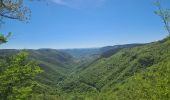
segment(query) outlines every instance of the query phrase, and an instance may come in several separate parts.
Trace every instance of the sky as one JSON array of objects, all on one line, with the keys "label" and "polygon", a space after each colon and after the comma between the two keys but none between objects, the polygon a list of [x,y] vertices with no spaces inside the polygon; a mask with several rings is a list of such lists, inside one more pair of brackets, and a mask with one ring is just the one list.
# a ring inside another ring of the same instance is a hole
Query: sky
[{"label": "sky", "polygon": [[[1,45],[1,48],[6,49],[29,49],[50,48],[57,49],[80,48],[88,48],[108,46],[118,45],[122,44],[139,43],[146,43],[155,41],[163,39],[167,36],[166,32],[163,27],[162,23],[159,17],[154,14],[154,10],[157,8],[153,4],[153,0],[48,0],[48,2],[26,2],[26,5],[32,10],[32,14],[31,18],[28,23],[21,22],[13,20],[6,20],[5,24],[1,26],[0,31],[2,33],[12,32],[13,34],[9,39],[8,43]],[[169,5],[170,3],[166,1],[165,5]]]}]

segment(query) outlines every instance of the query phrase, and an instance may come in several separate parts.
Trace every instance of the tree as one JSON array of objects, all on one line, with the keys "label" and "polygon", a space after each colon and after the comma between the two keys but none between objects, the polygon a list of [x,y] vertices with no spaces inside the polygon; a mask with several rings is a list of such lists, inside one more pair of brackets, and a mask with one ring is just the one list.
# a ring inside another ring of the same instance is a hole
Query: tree
[{"label": "tree", "polygon": [[[32,94],[32,90],[33,90],[35,86],[39,85],[34,79],[36,75],[42,72],[42,71],[38,65],[34,62],[36,61],[28,61],[27,56],[28,58],[28,54],[24,52],[21,52],[14,56],[8,60],[4,59],[3,63],[1,63],[3,61],[0,61],[0,98],[2,100],[18,100],[22,99],[22,100],[27,98]],[[0,24],[2,24],[3,23],[5,19],[13,19],[21,21],[28,21],[30,16],[30,10],[28,7],[24,6],[24,0],[0,0]],[[8,33],[8,35],[6,35],[0,34],[0,44],[8,42],[7,41],[7,40],[11,34],[12,33]]]},{"label": "tree", "polygon": [[[4,21],[2,20],[6,18],[11,19],[15,19],[22,20],[27,19],[25,16],[26,13],[25,12],[29,10],[25,10],[29,8],[23,7],[22,2],[23,4],[23,0],[0,0],[0,23],[1,25]],[[0,44],[5,43],[7,42],[7,38],[12,34],[10,33],[6,36],[5,36],[2,34],[0,34]]]},{"label": "tree", "polygon": [[164,8],[162,8],[161,1],[162,0],[156,0],[155,5],[158,9],[159,10],[155,11],[155,15],[156,13],[159,17],[160,15],[160,17],[162,20],[164,24],[164,26],[169,35],[170,35],[170,25],[169,27],[170,21],[170,9]]},{"label": "tree", "polygon": [[28,98],[30,95],[31,97],[32,89],[38,84],[34,79],[36,75],[42,72],[42,70],[37,66],[36,62],[32,61],[28,61],[27,58],[28,54],[24,52],[20,52],[20,53],[13,57],[8,61],[6,65],[7,65],[5,69],[0,74],[0,98],[3,100],[18,100]]},{"label": "tree", "polygon": [[0,0],[0,15],[1,23],[4,18],[13,19],[21,21],[25,21],[29,19],[30,17],[31,12],[29,8],[27,6],[23,5],[24,1],[25,0]]},{"label": "tree", "polygon": [[[28,22],[29,19],[31,15],[31,11],[28,7],[23,4],[25,0],[0,0],[0,24],[3,24],[5,19],[12,19],[22,21]],[[0,44],[5,43],[7,42],[7,38],[12,34],[10,33],[8,33],[7,36],[5,36],[2,34],[0,34]],[[33,0],[28,0],[31,1],[35,1]]]},{"label": "tree", "polygon": [[12,33],[10,32],[9,31],[8,35],[4,36],[3,34],[0,34],[0,44],[6,43],[8,38],[10,37]]}]

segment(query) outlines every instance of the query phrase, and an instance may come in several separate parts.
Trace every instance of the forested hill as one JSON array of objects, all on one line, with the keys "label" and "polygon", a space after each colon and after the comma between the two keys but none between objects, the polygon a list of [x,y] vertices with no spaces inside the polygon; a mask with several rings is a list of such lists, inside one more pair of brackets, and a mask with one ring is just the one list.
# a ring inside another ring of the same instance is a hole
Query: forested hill
[{"label": "forested hill", "polygon": [[[157,99],[155,100],[169,100],[170,96],[170,87],[169,83],[170,79],[170,63],[169,65],[170,57],[170,39],[166,37],[166,39],[156,42],[151,43],[141,46],[132,48],[128,48],[121,50],[115,54],[108,58],[102,58],[96,61],[85,69],[80,72],[75,74],[73,78],[68,78],[61,86],[62,88],[68,95],[74,93],[74,96],[77,96],[81,98],[91,98],[90,100],[96,99],[100,100],[104,99],[109,100],[140,100],[138,99],[147,100],[151,100],[155,98]],[[72,95],[69,96],[72,97]]]},{"label": "forested hill", "polygon": [[0,49],[0,55],[1,59],[4,59],[6,57],[11,57],[11,56],[16,54],[21,51],[24,51],[29,53],[29,59],[31,60],[35,60],[44,71],[43,73],[38,76],[38,80],[41,81],[41,82],[51,86],[52,84],[52,86],[56,85],[59,81],[63,80],[71,70],[71,68],[74,63],[73,57],[67,53],[52,49],[42,49],[34,50],[30,49],[24,50],[6,49],[2,49],[1,51]]},{"label": "forested hill", "polygon": [[[24,51],[29,53],[29,59],[31,60],[35,60],[44,71],[44,72],[37,77],[37,78],[40,82],[50,86],[55,86],[61,81],[65,80],[69,74],[76,72],[80,69],[82,69],[87,66],[94,61],[100,57],[108,51],[108,53],[112,50],[115,52],[119,51],[121,49],[130,47],[134,46],[138,46],[135,44],[130,44],[132,45],[127,45],[111,46],[99,48],[79,49],[65,49],[61,50],[51,49],[40,49],[36,50],[32,49],[23,49],[19,50],[13,49],[1,49],[0,52],[0,58],[3,59],[7,57],[10,57],[16,54],[21,51]],[[138,45],[140,45],[139,43]]]}]

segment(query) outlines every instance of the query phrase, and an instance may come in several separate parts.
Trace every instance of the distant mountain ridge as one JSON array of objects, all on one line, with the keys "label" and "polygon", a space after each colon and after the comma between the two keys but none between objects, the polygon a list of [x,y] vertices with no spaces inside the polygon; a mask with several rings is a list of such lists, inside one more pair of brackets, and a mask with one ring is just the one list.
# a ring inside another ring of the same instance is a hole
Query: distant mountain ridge
[{"label": "distant mountain ridge", "polygon": [[125,48],[129,48],[137,46],[141,46],[145,44],[123,44],[125,45],[120,45],[108,46],[96,48],[85,48],[81,49],[83,48],[77,49],[62,49],[59,51],[63,51],[69,54],[78,59],[87,58],[91,56],[99,56],[106,57],[110,55],[112,55],[116,52],[120,50]]}]

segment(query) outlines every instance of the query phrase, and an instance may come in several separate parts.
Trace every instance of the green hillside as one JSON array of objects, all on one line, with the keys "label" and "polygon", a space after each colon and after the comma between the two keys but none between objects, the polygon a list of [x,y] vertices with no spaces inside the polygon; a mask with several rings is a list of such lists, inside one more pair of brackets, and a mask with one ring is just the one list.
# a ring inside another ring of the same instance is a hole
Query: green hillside
[{"label": "green hillside", "polygon": [[50,86],[54,86],[59,82],[63,80],[67,75],[68,74],[71,72],[71,68],[74,62],[72,56],[71,56],[68,54],[57,50],[49,49],[30,50],[20,50],[8,49],[6,50],[0,50],[1,58],[2,59],[7,58],[21,51],[24,51],[29,53],[29,59],[31,60],[35,60],[44,71],[44,72],[37,77],[37,81],[38,80],[43,83]]},{"label": "green hillside", "polygon": [[63,49],[59,51],[65,52],[69,54],[74,58],[74,62],[76,62],[76,65],[72,72],[75,73],[79,72],[79,71],[83,70],[87,67],[92,64],[99,59],[104,58],[110,57],[112,55],[123,49],[128,48],[130,48],[143,45],[144,44],[124,44],[126,45],[121,45],[109,46],[98,48],[77,49]]},{"label": "green hillside", "polygon": [[[170,38],[163,39],[164,40],[147,44],[145,45],[132,48],[127,48],[120,51],[108,58],[102,58],[90,65],[85,69],[78,73],[73,76],[75,77],[65,80],[65,81],[62,85],[62,87],[63,91],[68,93],[69,94],[74,94],[74,98],[80,97],[84,98],[85,97],[94,99],[97,97],[103,100],[102,98],[106,98],[106,100],[116,98],[122,100],[126,100],[125,98],[132,100],[132,98],[134,98],[133,100],[139,100],[140,96],[136,97],[138,94],[142,94],[141,95],[142,100],[161,100],[161,98],[164,98],[164,100],[168,100],[170,94],[169,89],[169,75],[170,47]],[[152,93],[152,90],[156,91]],[[134,80],[137,78],[136,82]],[[143,88],[147,88],[145,89],[143,91]],[[146,93],[148,96],[145,96]],[[136,83],[139,82],[140,84]]]},{"label": "green hillside", "polygon": [[[121,46],[113,46],[100,48],[92,49],[94,48],[88,49],[68,49],[64,50],[46,49],[40,49],[36,50],[30,49],[21,50],[9,49],[4,49],[0,50],[0,58],[2,59],[10,57],[20,52],[20,51],[24,51],[29,53],[29,59],[31,60],[35,60],[44,71],[44,72],[37,77],[37,81],[38,79],[40,82],[49,86],[56,87],[58,83],[62,82],[64,80],[69,76],[73,76],[71,75],[82,70],[87,66],[92,63],[96,60],[104,53],[112,49],[115,51],[117,51],[121,49],[126,48],[129,46],[127,45],[123,45]],[[136,46],[135,44],[134,46]]]}]

